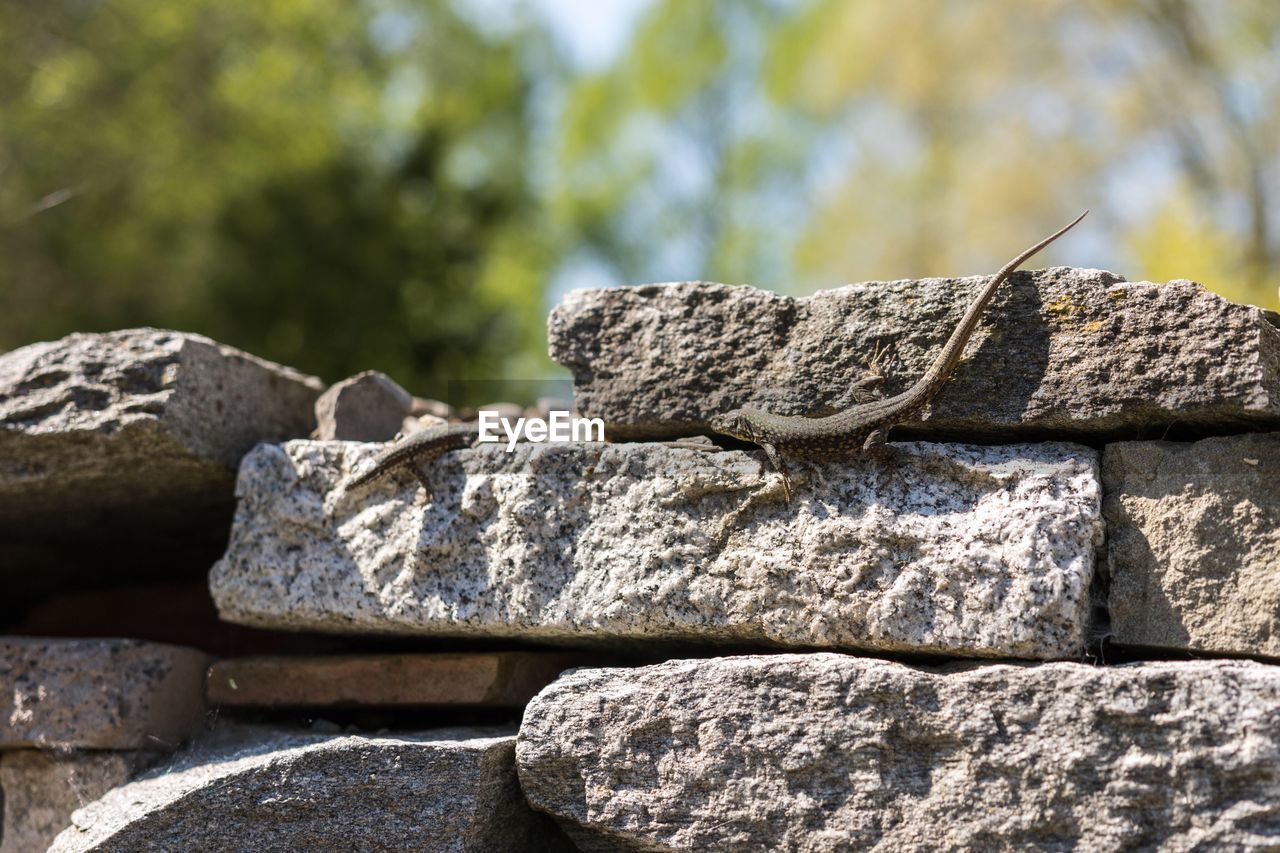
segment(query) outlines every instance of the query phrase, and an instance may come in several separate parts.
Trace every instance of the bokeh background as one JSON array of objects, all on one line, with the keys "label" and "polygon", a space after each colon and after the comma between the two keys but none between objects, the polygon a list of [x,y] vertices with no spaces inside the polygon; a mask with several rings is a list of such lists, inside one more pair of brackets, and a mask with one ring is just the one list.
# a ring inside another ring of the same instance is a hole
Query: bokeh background
[{"label": "bokeh background", "polygon": [[421,396],[440,395],[447,380],[554,375],[545,355],[544,314],[568,287],[695,279],[748,283],[797,295],[851,281],[987,273],[1088,206],[1093,215],[1036,262],[1105,267],[1134,280],[1194,279],[1235,300],[1277,309],[1280,280],[1280,4],[1269,0],[895,0],[209,0],[8,0],[0,5],[0,350],[81,331],[152,325],[196,331],[334,381],[365,368],[381,369]]}]

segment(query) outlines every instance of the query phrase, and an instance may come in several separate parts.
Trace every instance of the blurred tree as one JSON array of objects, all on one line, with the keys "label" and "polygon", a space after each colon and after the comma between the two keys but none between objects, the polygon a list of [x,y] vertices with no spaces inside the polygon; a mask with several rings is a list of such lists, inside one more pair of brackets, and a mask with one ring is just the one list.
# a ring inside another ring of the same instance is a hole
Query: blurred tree
[{"label": "blurred tree", "polygon": [[[1095,214],[1043,260],[1109,266],[1134,278],[1193,277],[1234,298],[1278,307],[1276,213],[1280,201],[1280,6],[1263,0],[1216,4],[1169,0],[1003,2],[795,0],[654,0],[618,61],[601,73],[568,75],[563,109],[552,128],[538,127],[525,54],[543,33],[519,22],[520,0],[360,0],[146,3],[141,0],[13,0],[0,13],[0,349],[80,330],[151,324],[196,330],[332,379],[373,366],[421,393],[441,394],[443,379],[541,373],[545,275],[564,250],[604,259],[615,268],[608,282],[706,277],[802,291],[847,280],[986,271],[1087,205]],[[536,131],[557,142],[548,162],[544,157]]]},{"label": "blurred tree", "polygon": [[380,368],[417,392],[442,394],[444,379],[525,369],[542,363],[542,278],[552,259],[548,239],[536,223],[526,176],[525,84],[511,41],[478,31],[442,0],[432,2],[267,0],[250,4],[62,0],[0,4],[0,295],[0,349],[80,331],[150,324],[198,331],[333,380],[363,368]]},{"label": "blurred tree", "polygon": [[[1280,63],[1280,5],[1261,0],[1218,5],[1177,0],[1117,0],[972,3],[950,0],[683,3],[657,0],[616,67],[577,82],[565,115],[557,209],[588,244],[617,267],[623,280],[707,276],[802,291],[855,279],[983,272],[1087,206],[1095,212],[1079,231],[1048,252],[1044,262],[1102,263],[1134,278],[1194,278],[1235,299],[1279,308],[1275,213],[1280,203]],[[653,250],[667,244],[695,247],[674,255]]]},{"label": "blurred tree", "polygon": [[1128,235],[1127,244],[1141,265],[1157,280],[1170,277],[1199,278],[1232,298],[1280,308],[1280,233],[1273,224],[1280,213],[1280,18],[1280,5],[1264,0],[1219,5],[1175,0],[1146,0],[1137,4],[1107,0],[1099,12],[1118,40],[1128,39],[1127,70],[1135,89],[1112,106],[1119,128],[1133,136],[1155,136],[1177,164],[1178,176],[1164,187],[1156,213]]},{"label": "blurred tree", "polygon": [[[870,258],[876,275],[982,269],[1010,253],[1009,216],[1028,215],[1015,245],[1049,229],[1075,207],[1097,208],[1085,231],[1108,243],[1104,254],[1132,277],[1196,279],[1234,299],[1279,307],[1270,212],[1278,206],[1276,175],[1267,173],[1280,153],[1280,79],[1274,59],[1280,34],[1280,7],[1272,3],[1190,4],[1181,0],[1107,0],[1029,4],[902,3],[892,7],[821,0],[799,17],[776,64],[775,88],[824,125],[869,119],[867,102],[881,100],[894,117],[888,140],[871,138],[869,125],[854,136],[853,166],[819,213],[800,255],[807,268],[834,273],[832,264]],[[915,239],[889,239],[888,225],[903,218],[920,225]]]},{"label": "blurred tree", "polygon": [[807,135],[787,133],[780,108],[760,97],[758,90],[769,30],[785,19],[784,11],[768,0],[710,0],[695,3],[661,0],[650,9],[625,52],[611,69],[574,80],[562,126],[551,207],[583,248],[613,265],[622,280],[632,282],[704,275],[721,280],[763,283],[786,268],[788,244],[770,231],[789,200],[776,184],[802,168],[812,152]]}]

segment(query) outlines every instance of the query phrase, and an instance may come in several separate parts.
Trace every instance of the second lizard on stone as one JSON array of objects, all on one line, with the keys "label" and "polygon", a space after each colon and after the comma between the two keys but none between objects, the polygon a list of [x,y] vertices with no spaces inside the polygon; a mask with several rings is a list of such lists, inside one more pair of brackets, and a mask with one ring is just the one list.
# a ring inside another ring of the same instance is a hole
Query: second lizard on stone
[{"label": "second lizard on stone", "polygon": [[911,388],[894,397],[856,405],[826,417],[784,416],[750,408],[737,409],[710,419],[710,427],[717,432],[759,445],[782,477],[785,497],[789,502],[794,491],[783,460],[784,454],[817,457],[843,456],[871,450],[884,443],[891,427],[905,421],[922,410],[948,381],[959,362],[963,350],[986,307],[1002,282],[1024,262],[1076,225],[1089,211],[1085,211],[1071,223],[1023,252],[1001,268],[976,296],[938,355],[924,374]]},{"label": "second lizard on stone", "polygon": [[383,449],[375,458],[371,466],[360,474],[349,477],[343,484],[343,491],[354,489],[400,470],[410,470],[419,481],[429,498],[432,493],[431,485],[418,465],[436,458],[450,451],[474,446],[478,439],[478,429],[475,423],[437,425],[414,432]]}]

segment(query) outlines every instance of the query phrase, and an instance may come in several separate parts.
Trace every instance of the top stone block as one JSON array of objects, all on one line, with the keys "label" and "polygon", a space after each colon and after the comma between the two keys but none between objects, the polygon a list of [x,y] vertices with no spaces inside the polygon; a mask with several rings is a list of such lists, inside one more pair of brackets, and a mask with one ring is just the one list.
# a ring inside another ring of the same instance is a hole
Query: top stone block
[{"label": "top stone block", "polygon": [[[1060,267],[1014,273],[994,298],[950,383],[935,399],[924,420],[906,424],[894,437],[997,440],[1044,438],[1113,439],[1163,433],[1168,428],[1194,435],[1280,426],[1280,315],[1225,300],[1190,281],[1131,283],[1106,271]],[[784,415],[828,412],[851,405],[853,383],[864,376],[878,346],[886,354],[886,394],[903,392],[924,372],[956,325],[985,276],[853,284],[797,299],[755,289],[702,282],[572,291],[552,312],[549,322],[549,355],[574,374],[577,409],[585,416],[603,418],[613,439],[657,438],[707,431],[709,416],[747,405]]]},{"label": "top stone block", "polygon": [[238,460],[256,443],[306,435],[314,422],[313,405],[322,388],[319,380],[196,335],[155,329],[134,329],[101,334],[74,334],[58,341],[33,344],[0,356],[0,526],[10,529],[35,524],[61,525],[94,510],[230,500]]}]

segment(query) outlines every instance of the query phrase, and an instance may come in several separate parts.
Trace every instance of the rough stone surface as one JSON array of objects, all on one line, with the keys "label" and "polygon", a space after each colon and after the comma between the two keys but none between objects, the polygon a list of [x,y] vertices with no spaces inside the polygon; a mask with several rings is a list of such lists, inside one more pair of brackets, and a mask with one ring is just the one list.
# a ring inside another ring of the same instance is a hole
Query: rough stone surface
[{"label": "rough stone surface", "polygon": [[110,789],[123,784],[158,757],[154,753],[129,751],[119,752],[18,750],[0,753],[0,799],[3,803],[3,815],[0,819],[0,853],[38,853],[47,849],[57,835],[70,824],[73,811],[104,794]]},{"label": "rough stone surface", "polygon": [[1133,442],[1110,444],[1104,452],[1105,515],[1108,528],[1108,559],[1111,577],[1109,603],[1112,638],[1119,644],[1232,654],[1280,656],[1280,506],[1280,432],[1212,438],[1193,443]]},{"label": "rough stone surface", "polygon": [[471,729],[450,729],[386,737],[297,734],[267,729],[190,753],[178,762],[117,789],[73,814],[73,825],[58,836],[50,851],[198,850],[202,851],[389,850],[478,851],[571,849],[549,819],[530,810],[519,789],[514,770],[514,732]]},{"label": "rough stone surface", "polygon": [[402,421],[400,432],[407,436],[415,432],[434,427],[447,425],[450,421],[428,414],[407,417]]},{"label": "rough stone surface", "polygon": [[479,652],[475,653],[379,654],[331,656],[279,656],[230,659],[213,664],[208,675],[207,698],[211,707],[368,707],[437,706],[520,707],[564,670],[588,663],[589,656],[539,652]]},{"label": "rough stone surface", "polygon": [[584,850],[1143,850],[1275,849],[1280,843],[1280,667],[1230,661],[1137,664],[1104,668],[1071,663],[953,667],[938,671],[834,654],[787,655],[680,661],[638,669],[576,670],[546,688],[526,709],[516,750],[520,782],[532,806],[552,813]]},{"label": "rough stone surface", "polygon": [[[997,294],[954,377],[935,400],[925,420],[911,423],[899,435],[955,438],[1150,437],[1171,425],[1190,432],[1280,424],[1280,316],[1226,301],[1191,282],[1129,283],[1109,272],[1061,267],[1014,274]],[[574,374],[577,408],[586,416],[605,419],[611,439],[668,436],[708,430],[708,417],[746,404],[783,414],[803,414],[850,405],[850,391],[878,345],[889,353],[887,393],[903,391],[936,355],[985,277],[858,283],[797,300],[749,287],[696,283],[572,291],[550,315],[550,355]]]},{"label": "rough stone surface", "polygon": [[62,531],[103,509],[153,507],[168,514],[175,504],[188,509],[229,500],[236,464],[255,443],[307,435],[312,426],[312,406],[322,387],[318,380],[193,334],[153,329],[136,329],[102,334],[75,334],[57,341],[30,345],[0,356],[0,527],[23,531],[34,524],[51,525]]},{"label": "rough stone surface", "polygon": [[172,749],[199,727],[204,719],[203,687],[209,659],[204,653],[188,648],[130,640],[62,640],[38,638],[2,637],[0,641],[0,749],[19,747],[127,749]]},{"label": "rough stone surface", "polygon": [[871,459],[794,465],[799,498],[786,505],[777,476],[758,453],[701,451],[657,445],[554,444],[490,445],[453,453],[422,466],[435,490],[435,502],[425,504],[412,477],[390,479],[348,494],[338,484],[367,463],[378,447],[345,443],[293,442],[257,448],[243,463],[238,488],[240,502],[227,554],[211,571],[211,591],[222,618],[257,626],[326,631],[521,638],[558,642],[650,641],[721,642],[1045,658],[1074,657],[1083,649],[1095,549],[1102,533],[1096,452],[1065,443],[984,447],[930,444],[902,445],[890,467]]},{"label": "rough stone surface", "polygon": [[438,400],[414,397],[412,401],[409,416],[414,417],[430,416],[444,422],[456,417],[456,412],[449,404]]},{"label": "rough stone surface", "polygon": [[315,437],[323,440],[386,441],[393,439],[413,407],[414,399],[408,392],[383,373],[376,371],[365,371],[333,385],[320,396],[315,405],[317,426]]}]

